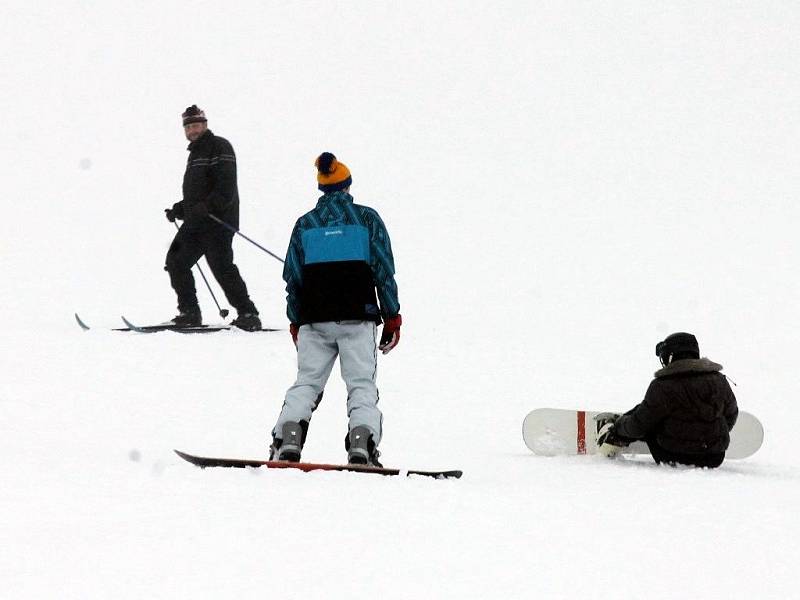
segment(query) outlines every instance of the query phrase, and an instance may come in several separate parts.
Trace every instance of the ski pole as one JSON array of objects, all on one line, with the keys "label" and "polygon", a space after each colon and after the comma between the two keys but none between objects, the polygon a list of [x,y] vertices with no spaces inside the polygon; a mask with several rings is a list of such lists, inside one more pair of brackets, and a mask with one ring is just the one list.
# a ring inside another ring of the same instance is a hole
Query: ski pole
[{"label": "ski pole", "polygon": [[212,214],[207,215],[213,220],[218,223],[222,225],[231,231],[239,235],[257,247],[277,260],[282,263],[286,262],[278,256],[251,239],[229,224],[221,220]]},{"label": "ski pole", "polygon": [[[222,309],[219,304],[211,287],[198,261],[195,265],[197,267],[200,274],[205,283],[207,288],[211,295],[211,296],[219,311],[220,316],[223,318],[227,317],[229,313],[229,309]],[[176,229],[180,229],[176,222],[175,224]]]}]

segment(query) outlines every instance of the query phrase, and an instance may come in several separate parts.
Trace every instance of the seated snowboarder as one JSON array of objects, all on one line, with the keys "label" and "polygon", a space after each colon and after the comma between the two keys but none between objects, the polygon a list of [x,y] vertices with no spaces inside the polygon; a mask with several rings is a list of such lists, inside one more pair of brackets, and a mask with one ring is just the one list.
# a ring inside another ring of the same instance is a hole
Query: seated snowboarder
[{"label": "seated snowboarder", "polygon": [[596,417],[598,424],[598,445],[602,454],[612,456],[634,440],[645,440],[656,463],[678,464],[712,468],[718,467],[723,461],[730,441],[730,432],[736,422],[738,411],[736,399],[725,376],[721,372],[722,366],[705,358],[700,358],[698,342],[694,335],[687,333],[674,333],[655,346],[663,368],[656,372],[642,402],[625,414],[602,413]]}]

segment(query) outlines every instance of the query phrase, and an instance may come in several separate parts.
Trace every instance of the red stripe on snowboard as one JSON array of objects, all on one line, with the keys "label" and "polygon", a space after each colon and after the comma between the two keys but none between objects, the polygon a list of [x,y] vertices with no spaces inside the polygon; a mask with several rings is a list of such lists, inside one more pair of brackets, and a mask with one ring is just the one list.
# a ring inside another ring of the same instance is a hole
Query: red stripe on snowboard
[{"label": "red stripe on snowboard", "polygon": [[586,419],[586,415],[585,411],[577,411],[577,454],[586,454],[586,441],[585,437]]}]

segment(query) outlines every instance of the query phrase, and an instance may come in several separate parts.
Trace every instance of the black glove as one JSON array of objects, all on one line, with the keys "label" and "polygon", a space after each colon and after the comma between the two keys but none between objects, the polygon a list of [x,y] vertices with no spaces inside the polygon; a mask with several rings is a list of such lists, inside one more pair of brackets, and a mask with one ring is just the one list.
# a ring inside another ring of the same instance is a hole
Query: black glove
[{"label": "black glove", "polygon": [[175,222],[176,219],[183,220],[184,218],[183,206],[182,201],[174,204],[172,208],[164,211],[169,222]]},{"label": "black glove", "polygon": [[596,441],[598,454],[602,455],[609,458],[615,458],[630,442],[630,440],[617,435],[615,431],[615,427],[613,421],[607,421],[598,431],[598,435]]},{"label": "black glove", "polygon": [[625,447],[631,442],[627,439],[617,435],[615,431],[613,423],[610,423],[605,425],[599,430],[597,440],[597,445],[602,446],[606,444],[619,447]]}]

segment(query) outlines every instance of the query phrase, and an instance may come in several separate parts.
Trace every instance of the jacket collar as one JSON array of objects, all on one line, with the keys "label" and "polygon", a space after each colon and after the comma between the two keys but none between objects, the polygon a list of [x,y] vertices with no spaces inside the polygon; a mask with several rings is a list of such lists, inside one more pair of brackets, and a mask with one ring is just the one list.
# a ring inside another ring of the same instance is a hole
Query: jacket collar
[{"label": "jacket collar", "polygon": [[688,359],[676,360],[667,366],[655,372],[654,377],[659,378],[680,374],[693,373],[709,373],[722,371],[723,366],[712,361],[705,357],[698,359]]},{"label": "jacket collar", "polygon": [[201,146],[209,142],[214,136],[213,132],[208,128],[201,136],[194,141],[189,143],[187,150],[191,152]]},{"label": "jacket collar", "polygon": [[342,190],[338,190],[324,195],[318,199],[317,208],[327,203],[348,203],[352,204],[354,200],[350,194]]}]

